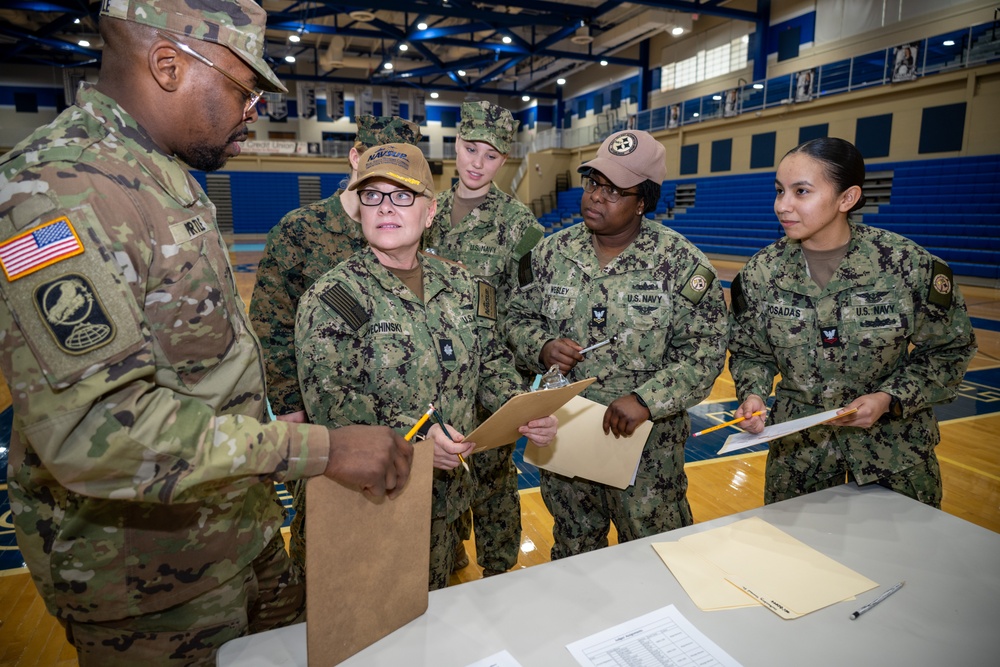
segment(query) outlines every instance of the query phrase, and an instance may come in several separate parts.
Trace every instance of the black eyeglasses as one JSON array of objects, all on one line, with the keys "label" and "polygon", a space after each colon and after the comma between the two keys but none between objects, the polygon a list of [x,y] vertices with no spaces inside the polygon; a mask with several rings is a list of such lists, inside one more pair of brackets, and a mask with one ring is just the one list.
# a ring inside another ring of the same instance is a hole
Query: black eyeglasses
[{"label": "black eyeglasses", "polygon": [[409,207],[413,205],[416,200],[417,195],[413,192],[409,190],[396,190],[388,192],[383,192],[378,190],[367,189],[358,191],[361,205],[372,207],[381,205],[386,196],[388,196],[392,204],[399,207]]},{"label": "black eyeglasses", "polygon": [[186,44],[179,41],[173,36],[162,31],[157,31],[158,35],[176,45],[180,50],[223,75],[234,83],[246,93],[247,97],[244,108],[243,114],[245,117],[265,93],[262,89],[254,89],[242,82],[230,73],[214,64],[211,60],[196,51]]},{"label": "black eyeglasses", "polygon": [[639,196],[639,192],[624,192],[620,189],[612,184],[602,183],[589,176],[585,176],[582,180],[583,189],[588,193],[592,193],[600,188],[602,197],[610,203],[617,203],[622,197],[631,196]]}]

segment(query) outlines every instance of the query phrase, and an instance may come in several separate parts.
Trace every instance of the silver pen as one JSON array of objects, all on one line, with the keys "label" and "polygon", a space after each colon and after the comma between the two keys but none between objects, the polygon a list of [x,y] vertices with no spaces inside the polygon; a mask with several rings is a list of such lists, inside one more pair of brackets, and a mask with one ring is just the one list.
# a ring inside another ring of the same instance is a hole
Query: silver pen
[{"label": "silver pen", "polygon": [[584,354],[609,344],[616,341],[617,335],[615,335],[610,338],[587,347],[580,350],[580,354]]},{"label": "silver pen", "polygon": [[891,587],[872,601],[851,614],[851,620],[855,620],[861,615],[867,612],[886,599],[901,588],[905,584],[905,580],[904,580]]}]

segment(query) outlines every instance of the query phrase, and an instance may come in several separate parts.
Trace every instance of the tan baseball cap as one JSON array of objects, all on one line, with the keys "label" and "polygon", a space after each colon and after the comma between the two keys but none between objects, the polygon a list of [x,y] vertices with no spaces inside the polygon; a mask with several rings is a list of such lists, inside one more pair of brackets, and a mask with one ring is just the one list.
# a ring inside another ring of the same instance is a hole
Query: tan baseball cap
[{"label": "tan baseball cap", "polygon": [[599,149],[595,158],[582,164],[578,169],[578,173],[586,173],[592,170],[598,171],[620,188],[629,188],[649,180],[661,186],[666,177],[665,147],[649,133],[639,130],[625,130],[613,134],[606,138]]},{"label": "tan baseball cap", "polygon": [[383,178],[394,182],[411,191],[434,198],[433,176],[425,157],[418,147],[402,143],[393,143],[373,147],[364,152],[359,161],[357,179],[348,186],[348,190],[356,190],[367,181],[376,178]]},{"label": "tan baseball cap", "polygon": [[266,20],[266,12],[253,0],[102,0],[100,15],[138,23],[193,39],[220,44],[228,48],[245,62],[258,76],[257,85],[265,91],[276,92],[288,92],[263,58]]}]

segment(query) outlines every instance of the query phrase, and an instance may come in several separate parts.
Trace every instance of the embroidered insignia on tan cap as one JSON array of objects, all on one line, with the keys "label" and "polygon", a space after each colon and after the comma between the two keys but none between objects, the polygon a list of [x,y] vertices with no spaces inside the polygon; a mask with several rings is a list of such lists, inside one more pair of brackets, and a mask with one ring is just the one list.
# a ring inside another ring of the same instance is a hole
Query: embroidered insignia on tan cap
[{"label": "embroidered insignia on tan cap", "polygon": [[629,132],[616,136],[609,146],[609,152],[617,156],[623,156],[631,153],[637,148],[638,142],[636,136]]},{"label": "embroidered insignia on tan cap", "polygon": [[85,249],[67,216],[62,216],[10,239],[0,245],[0,263],[7,278],[11,282],[68,258],[83,253]]}]

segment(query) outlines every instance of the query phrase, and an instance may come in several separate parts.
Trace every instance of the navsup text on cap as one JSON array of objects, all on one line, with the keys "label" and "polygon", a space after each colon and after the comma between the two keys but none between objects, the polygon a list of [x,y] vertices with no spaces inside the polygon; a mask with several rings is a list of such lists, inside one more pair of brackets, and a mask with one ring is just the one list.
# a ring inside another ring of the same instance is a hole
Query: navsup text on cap
[{"label": "navsup text on cap", "polygon": [[410,144],[392,143],[373,147],[364,152],[359,160],[358,177],[348,186],[348,190],[356,190],[367,181],[373,178],[383,178],[396,183],[411,191],[434,198],[433,176],[425,157],[419,148]]},{"label": "navsup text on cap", "polygon": [[647,180],[660,184],[666,179],[665,147],[647,132],[639,130],[627,130],[612,134],[604,140],[594,159],[584,163],[578,168],[578,172],[585,173],[595,169],[620,188],[627,188],[635,186]]},{"label": "navsup text on cap", "polygon": [[263,58],[266,18],[266,12],[253,0],[102,0],[100,15],[142,24],[198,40],[220,44],[228,48],[244,61],[258,76],[257,85],[264,90],[272,92],[288,92]]}]

